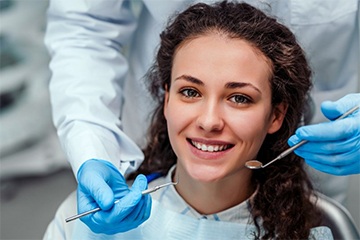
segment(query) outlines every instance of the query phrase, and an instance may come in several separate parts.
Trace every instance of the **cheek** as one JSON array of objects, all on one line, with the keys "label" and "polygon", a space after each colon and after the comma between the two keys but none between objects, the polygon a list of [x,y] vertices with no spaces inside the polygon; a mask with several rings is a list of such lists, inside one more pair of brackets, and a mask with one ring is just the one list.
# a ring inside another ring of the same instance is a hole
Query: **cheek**
[{"label": "cheek", "polygon": [[187,107],[182,104],[179,104],[179,102],[170,98],[168,102],[166,104],[165,102],[164,113],[165,117],[167,121],[167,125],[169,134],[173,133],[174,134],[179,132],[187,126],[190,121],[191,123],[191,110]]},{"label": "cheek", "polygon": [[167,111],[166,109],[166,114],[168,133],[169,139],[174,152],[178,157],[182,158],[184,149],[184,144],[186,144],[186,133],[189,132],[188,130],[191,125],[191,119],[186,112],[187,110],[186,109],[177,107],[169,103]]},{"label": "cheek", "polygon": [[171,110],[169,111],[168,109],[166,118],[167,120],[167,125],[168,131],[170,135],[174,132],[175,132],[178,127],[177,127],[179,123],[177,123],[177,119],[174,115]]},{"label": "cheek", "polygon": [[172,92],[170,88],[170,91],[165,93],[164,114],[165,117],[168,123],[170,122],[171,123],[167,126],[172,128],[168,129],[170,131],[174,129],[178,129],[182,127],[184,127],[190,124],[194,119],[199,107],[197,104],[192,104],[186,103],[183,101],[181,99],[175,91],[174,89]]},{"label": "cheek", "polygon": [[177,107],[173,106],[175,107],[171,107],[167,110],[167,114],[166,118],[168,123],[168,131],[173,131],[173,132],[182,130],[188,126],[193,122],[192,112],[189,109]]},{"label": "cheek", "polygon": [[261,111],[254,112],[250,112],[236,117],[234,116],[228,122],[236,136],[243,141],[248,141],[256,143],[262,143],[262,142],[267,134],[269,127],[270,122],[269,118],[265,113],[261,114]]}]

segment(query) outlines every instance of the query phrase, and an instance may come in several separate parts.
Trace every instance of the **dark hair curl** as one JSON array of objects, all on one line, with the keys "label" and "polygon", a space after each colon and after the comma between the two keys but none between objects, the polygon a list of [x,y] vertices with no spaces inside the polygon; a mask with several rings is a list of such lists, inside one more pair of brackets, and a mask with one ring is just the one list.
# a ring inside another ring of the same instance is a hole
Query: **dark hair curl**
[{"label": "dark hair curl", "polygon": [[[272,92],[272,106],[282,103],[289,105],[282,126],[276,133],[267,135],[258,154],[258,158],[265,163],[274,158],[288,147],[287,140],[293,133],[299,125],[305,107],[307,95],[311,87],[311,71],[303,51],[290,30],[275,19],[265,14],[261,11],[245,3],[239,3],[224,1],[210,5],[200,3],[192,6],[172,19],[165,30],[160,34],[161,42],[155,62],[147,75],[148,86],[150,92],[157,103],[157,107],[154,111],[148,134],[148,146],[144,149],[145,159],[138,172],[146,174],[156,172],[166,174],[177,158],[171,147],[166,126],[166,120],[163,113],[165,87],[170,86],[172,66],[174,55],[179,46],[185,41],[214,32],[220,33],[230,38],[235,38],[245,40],[266,57],[272,67],[272,77],[270,81]],[[251,211],[256,228],[255,239],[303,239],[309,237],[310,229],[319,223],[318,211],[309,199],[313,192],[313,187],[303,167],[303,160],[294,154],[290,154],[285,158],[260,171],[253,171],[253,181],[257,186],[257,193],[251,202]]]}]

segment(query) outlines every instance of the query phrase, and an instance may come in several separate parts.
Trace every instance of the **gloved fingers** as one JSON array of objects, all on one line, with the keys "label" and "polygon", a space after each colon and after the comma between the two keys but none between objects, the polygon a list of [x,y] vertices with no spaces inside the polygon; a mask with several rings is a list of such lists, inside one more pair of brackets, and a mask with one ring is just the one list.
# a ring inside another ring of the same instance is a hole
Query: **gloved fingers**
[{"label": "gloved fingers", "polygon": [[357,164],[352,165],[338,166],[325,165],[321,163],[310,161],[306,161],[307,164],[312,167],[320,171],[330,174],[338,176],[344,176],[352,174],[356,174],[360,173],[360,162],[356,165]]},{"label": "gloved fingers", "polygon": [[[148,195],[142,195],[141,199],[133,215],[135,217],[132,219],[138,219],[136,220],[142,223],[142,222],[149,218],[151,209],[151,202],[152,204],[151,196],[147,194]],[[147,179],[144,175],[140,174],[136,178],[131,188],[131,191],[137,191],[141,193],[142,191],[146,190],[148,185],[147,183]]]},{"label": "gloved fingers", "polygon": [[348,118],[342,119],[337,121],[321,123],[312,125],[304,126],[296,130],[296,136],[302,140],[315,141],[333,141],[337,140],[350,138],[354,136],[360,135],[360,120],[355,118]]},{"label": "gloved fingers", "polygon": [[141,192],[147,188],[147,181],[146,177],[142,174],[139,174],[136,178],[131,188],[131,190],[139,191]]},{"label": "gloved fingers", "polygon": [[315,162],[321,164],[325,166],[336,166],[340,167],[343,166],[347,166],[355,164],[360,161],[358,155],[358,151],[344,152],[343,153],[330,155],[313,153],[311,152],[306,152],[299,150],[295,150],[295,154],[305,159],[306,162],[310,162],[308,161]]},{"label": "gloved fingers", "polygon": [[[355,150],[360,151],[360,136],[355,137],[357,138],[352,138],[345,140],[334,141],[322,142],[312,142],[310,141],[304,144],[297,149],[295,150],[299,151],[311,153],[323,154],[330,155],[340,154],[346,152],[351,152]],[[288,143],[291,147],[292,146],[301,141],[297,136],[293,136],[289,139]]]},{"label": "gloved fingers", "polygon": [[141,193],[138,192],[130,191],[127,195],[120,199],[120,201],[115,204],[114,204],[113,208],[108,211],[100,211],[93,214],[93,221],[98,223],[101,224],[112,224],[121,222],[125,218],[130,214],[132,213],[136,206],[139,202],[141,198]]},{"label": "gloved fingers", "polygon": [[114,194],[112,190],[105,180],[100,176],[96,174],[86,174],[85,176],[80,179],[79,178],[79,183],[78,187],[80,192],[84,194],[84,197],[88,198],[88,202],[92,202],[95,201],[99,207],[100,206],[103,210],[107,210],[109,209],[113,206],[114,200]]},{"label": "gloved fingers", "polygon": [[343,114],[347,111],[356,106],[360,105],[360,94],[358,93],[356,94],[349,94],[338,100],[334,102],[330,101],[326,101],[321,104],[321,109],[325,117],[326,117],[331,120],[333,120]]},{"label": "gloved fingers", "polygon": [[144,216],[147,209],[146,208],[146,203],[142,198],[137,205],[132,209],[131,213],[125,216],[124,217],[121,222],[123,223],[121,224],[127,224],[128,226],[132,225],[137,226],[141,224],[141,223],[145,221]]},{"label": "gloved fingers", "polygon": [[[136,204],[138,203],[141,198],[141,193],[137,192],[129,192],[126,196],[122,198],[119,202],[115,204],[113,208],[107,211],[99,211],[89,215],[82,217],[81,219],[86,225],[90,227],[90,229],[96,233],[101,233],[112,234],[120,232],[127,231],[140,225],[133,221],[125,222],[124,219],[129,218],[131,221],[132,217],[131,216],[136,208]],[[133,227],[131,224],[137,225]]]},{"label": "gloved fingers", "polygon": [[[97,225],[104,226],[111,226],[106,230],[106,234],[114,234],[120,232],[128,231],[137,227],[149,218],[151,209],[151,200],[150,196],[142,196],[142,198],[146,198],[141,200],[140,200],[139,204],[134,207],[131,211],[127,211],[131,209],[132,208],[128,208],[124,211],[122,211],[122,215],[123,217],[119,219],[115,219],[110,217],[103,217],[100,219],[106,219],[111,220],[106,223],[102,222],[97,223],[96,219],[93,220],[93,223],[96,223]],[[145,200],[145,199],[149,199],[150,201]]]},{"label": "gloved fingers", "polygon": [[133,212],[125,217],[123,220],[121,225],[119,225],[120,228],[116,231],[124,231],[122,226],[126,226],[126,231],[137,227],[143,223],[150,217],[152,200],[150,195],[144,195],[146,196],[142,196],[142,198],[139,203],[135,208]]},{"label": "gloved fingers", "polygon": [[135,216],[137,215],[137,209],[141,210],[142,209],[145,202],[143,200],[145,196],[142,195],[142,191],[146,189],[147,187],[147,180],[145,176],[141,174],[136,177],[136,178],[131,188],[129,193],[127,195],[120,199],[120,203],[116,204],[115,209],[118,209],[118,211],[122,212],[123,218],[123,219],[127,217],[128,213],[130,213]]},{"label": "gloved fingers", "polygon": [[123,188],[127,189],[128,188],[125,179],[116,167],[111,163],[107,161],[103,160],[94,159],[90,159],[85,162],[80,168],[77,175],[78,181],[81,181],[81,179],[86,178],[92,178],[95,176],[97,176],[104,181],[107,182],[108,185],[112,187]]},{"label": "gloved fingers", "polygon": [[288,145],[291,147],[300,142],[301,141],[303,140],[301,139],[296,135],[292,135],[288,140]]},{"label": "gloved fingers", "polygon": [[110,209],[113,205],[115,197],[120,198],[127,194],[129,190],[125,180],[121,174],[116,168],[113,164],[107,161],[95,159],[90,159],[83,164],[80,168],[78,172],[78,177],[79,187],[80,191],[84,193],[89,199],[87,200],[90,202],[95,200],[100,207],[104,210]]},{"label": "gloved fingers", "polygon": [[112,227],[106,230],[106,234],[114,234],[116,233],[128,231],[137,227],[147,220],[149,218],[151,210],[151,199],[150,195],[145,195],[147,196],[142,196],[142,198],[139,203],[135,208],[134,210],[118,223],[114,224],[107,224],[107,226],[111,226]]},{"label": "gloved fingers", "polygon": [[[82,193],[78,191],[77,194],[77,209],[78,213],[82,213],[98,207],[98,204],[91,198],[89,198]],[[81,220],[86,223],[90,221],[90,216],[88,215],[86,216],[84,216]]]},{"label": "gloved fingers", "polygon": [[[134,200],[134,202],[128,204],[135,206],[130,208],[123,210],[123,218],[121,222],[127,225],[129,230],[130,227],[133,228],[137,227],[149,218],[151,210],[151,196],[149,195],[142,195],[142,191],[146,189],[147,187],[147,180],[145,176],[143,175],[139,175],[135,180],[131,188],[131,193],[133,193],[140,197],[139,201]],[[127,205],[128,205],[126,202],[122,202],[123,199],[121,199],[122,204]]]},{"label": "gloved fingers", "polygon": [[137,206],[136,207],[131,215],[129,215],[123,220],[129,222],[135,221],[139,223],[140,224],[144,221],[148,219],[150,215],[151,209],[151,202],[152,204],[151,196],[149,195],[144,195]]},{"label": "gloved fingers", "polygon": [[146,210],[144,213],[143,219],[144,218],[146,220],[150,217],[151,213],[152,199],[150,195],[146,195],[145,194],[144,199]]},{"label": "gloved fingers", "polygon": [[123,221],[128,215],[132,215],[138,204],[142,205],[143,203],[140,201],[142,197],[142,190],[145,190],[147,186],[147,181],[145,175],[139,175],[135,180],[129,193],[127,194],[118,201],[110,211],[104,211],[98,212],[93,215],[94,221],[109,224]]},{"label": "gloved fingers", "polygon": [[97,160],[92,159],[91,161],[97,161],[95,162],[99,165],[94,169],[94,168],[91,170],[95,170],[98,174],[107,184],[112,190],[115,194],[117,192],[121,192],[125,191],[125,194],[122,194],[120,197],[124,196],[128,191],[128,187],[125,179],[116,167],[111,163],[107,161],[101,160]]}]

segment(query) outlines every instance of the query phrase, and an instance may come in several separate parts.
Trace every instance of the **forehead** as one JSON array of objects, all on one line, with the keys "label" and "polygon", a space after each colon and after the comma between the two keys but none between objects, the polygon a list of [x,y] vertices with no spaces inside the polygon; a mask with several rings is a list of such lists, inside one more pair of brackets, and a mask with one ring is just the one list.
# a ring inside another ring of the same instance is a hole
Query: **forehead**
[{"label": "forehead", "polygon": [[226,42],[241,42],[246,45],[257,55],[264,61],[267,63],[270,71],[272,74],[273,64],[272,60],[265,55],[255,44],[241,37],[238,37],[233,34],[227,33],[220,30],[210,30],[206,32],[196,35],[190,36],[182,41],[176,48],[174,55],[174,59],[179,50],[185,47],[191,43],[198,42],[198,41],[205,42],[207,38],[208,39],[213,40],[220,40]]},{"label": "forehead", "polygon": [[204,74],[205,71],[210,71],[212,74],[220,76],[238,78],[243,76],[250,77],[255,79],[270,80],[272,76],[272,65],[270,60],[257,48],[245,40],[238,38],[231,38],[225,34],[211,33],[187,39],[176,50],[173,63],[173,73],[176,74],[180,71],[188,71],[193,74]]}]

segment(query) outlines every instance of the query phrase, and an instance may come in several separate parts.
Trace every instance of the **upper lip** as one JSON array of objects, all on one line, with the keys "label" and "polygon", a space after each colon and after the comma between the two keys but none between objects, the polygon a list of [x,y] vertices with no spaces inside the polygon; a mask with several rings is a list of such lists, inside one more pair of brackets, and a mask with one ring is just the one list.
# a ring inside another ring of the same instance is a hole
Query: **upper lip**
[{"label": "upper lip", "polygon": [[208,145],[235,145],[232,143],[227,141],[217,140],[208,139],[196,138],[188,138],[188,140],[203,144]]}]

